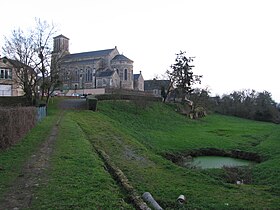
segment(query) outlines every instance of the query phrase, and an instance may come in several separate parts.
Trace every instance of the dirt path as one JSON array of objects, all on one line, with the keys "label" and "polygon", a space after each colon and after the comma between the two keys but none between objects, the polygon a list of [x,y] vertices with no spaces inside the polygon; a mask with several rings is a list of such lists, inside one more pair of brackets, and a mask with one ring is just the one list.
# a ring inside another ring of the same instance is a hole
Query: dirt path
[{"label": "dirt path", "polygon": [[35,154],[33,154],[25,164],[20,175],[11,186],[7,193],[4,194],[3,199],[0,203],[0,209],[12,209],[14,210],[27,208],[31,206],[32,200],[36,198],[34,198],[34,193],[35,189],[43,183],[47,181],[46,172],[50,167],[49,161],[52,154],[54,148],[54,144],[58,133],[58,126],[63,115],[62,113],[61,115],[56,123],[53,127],[49,136],[41,145]]}]

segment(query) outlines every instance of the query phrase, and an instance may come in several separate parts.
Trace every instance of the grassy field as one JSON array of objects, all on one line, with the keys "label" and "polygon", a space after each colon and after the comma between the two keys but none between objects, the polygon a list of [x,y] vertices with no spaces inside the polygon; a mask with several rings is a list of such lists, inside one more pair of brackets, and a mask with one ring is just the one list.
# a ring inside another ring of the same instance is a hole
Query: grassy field
[{"label": "grassy field", "polygon": [[[86,111],[67,111],[59,127],[59,133],[51,163],[52,169],[48,172],[49,182],[39,187],[33,205],[33,209],[129,209],[133,206],[126,203],[127,195],[107,171],[104,164],[93,149],[93,145],[97,146],[106,152],[112,162],[125,173],[129,181],[140,195],[146,191],[150,192],[153,196],[164,209],[278,209],[280,205],[280,132],[279,125],[251,121],[238,118],[218,115],[211,115],[199,120],[191,120],[174,112],[175,106],[158,103],[144,104],[126,101],[100,101],[98,105],[98,112]],[[229,184],[222,177],[225,172],[221,169],[204,170],[184,168],[176,165],[163,157],[165,153],[182,153],[196,149],[209,147],[228,150],[237,149],[260,154],[264,161],[250,169],[252,173],[252,183],[241,185]],[[38,138],[43,137],[49,128],[53,117],[57,116],[57,109],[50,109],[50,115],[30,133],[22,143],[7,151],[0,154],[1,166],[6,169],[0,171],[1,192],[5,191],[6,187],[17,175],[13,170],[19,170],[20,166],[38,143],[31,141],[34,136]],[[184,194],[188,201],[184,206],[178,206],[176,199],[180,194]],[[23,157],[14,162],[12,161],[19,152],[24,152]],[[30,145],[25,149],[24,144]],[[41,131],[43,135],[35,133]]]},{"label": "grassy field", "polygon": [[91,144],[86,138],[84,134],[75,121],[72,120],[68,113],[61,122],[60,130],[56,144],[56,149],[51,162],[52,166],[52,169],[49,173],[50,180],[37,192],[37,199],[33,204],[32,209],[119,209],[123,208],[128,209],[132,209],[132,206],[123,201],[126,197],[117,185],[115,181],[105,169],[103,163],[93,149]]},{"label": "grassy field", "polygon": [[[80,126],[93,144],[99,145],[124,172],[140,194],[146,191],[150,191],[164,208],[176,208],[175,199],[181,194],[185,194],[189,200],[186,208],[219,209],[229,208],[235,209],[249,208],[253,209],[264,208],[275,209],[279,207],[280,203],[278,194],[279,190],[279,163],[279,138],[280,134],[278,125],[257,122],[231,117],[216,115],[211,115],[203,119],[194,121],[174,113],[174,107],[158,103],[148,105],[144,108],[132,102],[107,101],[99,103],[98,113],[88,112],[72,113],[72,117]],[[207,147],[212,147],[226,149],[237,149],[258,152],[266,161],[253,168],[253,184],[238,186],[226,183],[214,176],[219,173],[215,170],[202,171],[198,170],[192,170],[180,167],[163,158],[161,154],[168,152],[178,152]]]}]

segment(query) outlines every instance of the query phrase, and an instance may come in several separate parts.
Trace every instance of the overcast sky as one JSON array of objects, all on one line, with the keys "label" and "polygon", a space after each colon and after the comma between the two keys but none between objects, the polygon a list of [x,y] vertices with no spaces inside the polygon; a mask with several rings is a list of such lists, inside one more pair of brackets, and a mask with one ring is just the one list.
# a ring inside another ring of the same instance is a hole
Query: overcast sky
[{"label": "overcast sky", "polygon": [[280,59],[280,2],[276,0],[148,0],[81,0],[77,1],[63,0],[50,0],[46,1],[30,0],[14,0],[12,1],[1,1],[1,11],[0,46],[3,46],[3,36],[9,36],[11,31],[19,27],[23,29],[29,28],[35,24],[35,17],[52,22],[57,25],[58,31],[57,35],[62,34],[70,39],[70,52],[74,53],[114,48],[116,46],[120,52],[134,61],[134,73],[141,71],[145,79],[151,79],[157,75],[163,75],[175,59],[175,54],[181,50],[187,52],[187,56],[195,56],[193,73],[203,75],[202,88],[208,87],[213,95],[217,94],[221,95],[224,93],[228,94],[235,90],[252,89],[259,91],[267,90],[272,93],[273,99],[280,103],[279,79]]}]

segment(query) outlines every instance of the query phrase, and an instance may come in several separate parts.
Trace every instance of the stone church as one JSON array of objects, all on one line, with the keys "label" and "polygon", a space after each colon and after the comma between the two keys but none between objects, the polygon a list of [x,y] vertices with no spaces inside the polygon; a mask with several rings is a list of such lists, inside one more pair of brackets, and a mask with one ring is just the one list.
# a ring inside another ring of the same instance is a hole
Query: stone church
[{"label": "stone church", "polygon": [[66,92],[70,90],[79,92],[79,90],[88,90],[88,93],[94,92],[94,89],[107,88],[119,88],[131,90],[144,91],[144,80],[140,70],[140,74],[133,74],[133,61],[125,56],[119,53],[117,47],[110,49],[70,54],[69,49],[69,38],[62,35],[54,37],[54,45],[52,55],[52,66],[55,62],[59,67],[59,75],[63,85],[62,89]]}]

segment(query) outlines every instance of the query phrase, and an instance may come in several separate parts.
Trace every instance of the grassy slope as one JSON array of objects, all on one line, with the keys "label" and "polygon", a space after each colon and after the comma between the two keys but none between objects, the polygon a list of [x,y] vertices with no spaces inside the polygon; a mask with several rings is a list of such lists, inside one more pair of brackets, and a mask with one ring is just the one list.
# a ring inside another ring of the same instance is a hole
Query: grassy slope
[{"label": "grassy slope", "polygon": [[[51,159],[51,169],[48,174],[49,180],[47,183],[40,183],[37,192],[35,193],[32,205],[32,209],[94,209],[99,207],[107,209],[120,208],[130,209],[133,207],[124,202],[125,196],[107,171],[105,171],[103,163],[92,149],[92,145],[88,142],[78,125],[66,116],[61,123],[59,135],[56,143],[53,157]],[[58,99],[50,102],[48,112],[48,116],[33,129],[16,145],[5,151],[0,151],[0,200],[4,193],[18,176],[21,175],[21,169],[27,160],[38,148],[43,141],[47,138],[50,133],[51,129],[58,118],[60,110],[56,109],[60,99]]]},{"label": "grassy slope", "polygon": [[[107,101],[99,103],[99,114],[89,111],[68,113],[60,128],[61,130],[52,162],[52,169],[49,175],[50,179],[48,184],[40,187],[37,196],[38,198],[34,205],[34,209],[38,208],[55,209],[88,209],[100,206],[108,209],[118,207],[131,208],[122,201],[123,196],[116,184],[103,168],[103,164],[96,155],[88,141],[102,147],[111,158],[125,173],[140,194],[146,191],[151,192],[156,199],[165,209],[172,208],[177,208],[175,201],[179,194],[187,195],[188,201],[187,208],[192,209],[245,209],[276,209],[280,206],[279,191],[280,180],[279,151],[279,126],[267,123],[254,122],[231,117],[212,115],[195,122],[173,112],[174,108],[161,104],[155,104],[144,109],[127,102],[111,102]],[[257,151],[268,160],[257,165],[254,170],[255,185],[247,185],[237,186],[225,183],[198,170],[194,171],[179,167],[162,158],[160,154],[167,152],[180,152],[203,147],[215,147],[229,149],[236,148],[248,151]],[[49,133],[58,112],[51,109],[48,117],[28,134],[22,142],[8,150],[0,153],[0,196],[11,182],[18,176],[22,165]]]},{"label": "grassy slope", "polygon": [[[230,117],[213,115],[198,121],[192,121],[174,113],[173,108],[162,104],[155,104],[145,109],[141,109],[132,103],[111,101],[113,102],[100,102],[99,107],[99,113],[87,112],[73,113],[72,117],[82,128],[92,142],[102,147],[110,156],[113,161],[123,170],[140,194],[146,191],[151,192],[161,205],[167,208],[174,208],[174,202],[179,194],[185,194],[189,199],[188,208],[208,208],[223,209],[228,204],[227,208],[237,209],[244,208],[257,208],[261,207],[274,208],[280,205],[279,197],[274,194],[280,183],[262,170],[266,167],[260,167],[255,171],[256,179],[261,175],[267,180],[272,180],[268,185],[246,185],[238,187],[212,178],[199,171],[194,171],[179,167],[162,158],[159,154],[167,151],[178,152],[198,148],[212,147],[230,149],[236,148],[248,151],[258,151],[270,161],[274,161],[278,154],[279,142],[279,126],[271,124],[256,122]],[[275,174],[279,168],[274,162],[272,170]],[[267,166],[265,161],[262,165]]]},{"label": "grassy slope", "polygon": [[[19,143],[4,151],[0,151],[0,168],[1,166],[0,175],[0,197],[2,196],[3,192],[5,192],[9,186],[9,184],[13,182],[21,173],[21,169],[23,165],[27,160],[36,150],[42,142],[46,139],[50,132],[53,125],[57,119],[58,112],[53,109],[50,110],[50,115],[47,117],[29,132]],[[57,104],[52,104],[53,107]]]},{"label": "grassy slope", "polygon": [[122,208],[128,209],[133,208],[123,201],[124,196],[117,185],[108,172],[104,170],[104,164],[93,150],[91,145],[79,127],[74,121],[70,119],[69,114],[66,114],[61,124],[54,154],[51,161],[52,168],[49,174],[50,179],[49,182],[42,186],[37,195],[38,199],[33,204],[32,209],[105,209]]},{"label": "grassy slope", "polygon": [[[174,113],[173,108],[162,104],[156,104],[144,110],[135,111],[135,105],[131,104],[125,104],[117,102],[103,102],[102,106],[99,106],[99,110],[106,115],[122,124],[129,133],[136,137],[149,147],[153,148],[156,151],[162,153],[168,151],[185,151],[195,148],[210,147],[230,149],[236,148],[248,151],[255,151],[259,152],[265,157],[271,157],[279,154],[280,145],[277,137],[279,137],[279,126],[267,123],[257,122],[233,117],[217,115],[211,115],[206,118],[195,121],[187,119],[183,116]],[[262,144],[255,147],[251,145],[255,143]]]}]

